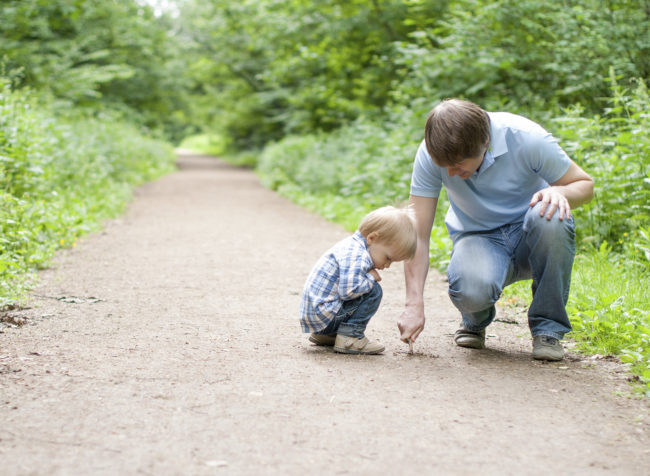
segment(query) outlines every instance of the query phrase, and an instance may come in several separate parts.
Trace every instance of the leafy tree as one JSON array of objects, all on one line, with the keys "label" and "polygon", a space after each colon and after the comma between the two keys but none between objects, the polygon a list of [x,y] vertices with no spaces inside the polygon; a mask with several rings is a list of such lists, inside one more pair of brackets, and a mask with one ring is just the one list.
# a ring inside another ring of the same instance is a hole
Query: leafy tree
[{"label": "leafy tree", "polygon": [[609,94],[608,76],[610,66],[624,78],[647,78],[650,73],[650,2],[623,0],[573,0],[564,2],[532,0],[457,0],[452,4],[444,22],[438,28],[422,29],[411,36],[413,41],[402,43],[400,63],[408,70],[408,80],[396,88],[395,99],[401,104],[426,95],[434,98],[463,96],[492,107],[507,103],[509,107],[521,110],[549,110],[579,102],[590,111],[601,110],[606,105],[597,101]]},{"label": "leafy tree", "polygon": [[[416,1],[378,0],[324,0],[317,2],[302,0],[276,0],[232,2],[225,0],[214,0],[207,2],[187,1],[183,10],[184,32],[194,41],[196,58],[191,70],[197,85],[197,93],[203,95],[205,116],[218,128],[234,139],[238,147],[258,146],[291,133],[306,133],[316,130],[332,130],[360,116],[381,114],[390,99],[390,91],[401,73],[394,65],[397,42],[405,40],[418,24],[429,25],[442,15],[447,2],[430,0]],[[413,21],[411,17],[421,17],[422,21]]]},{"label": "leafy tree", "polygon": [[0,57],[4,62],[4,68],[17,78],[16,85],[49,91],[65,105],[76,105],[98,109],[105,106],[121,110],[132,120],[136,119],[151,127],[165,126],[169,132],[178,136],[182,134],[182,127],[176,111],[184,109],[182,65],[179,45],[171,35],[171,25],[165,17],[155,17],[151,9],[132,0],[114,0],[107,2],[100,0],[5,0],[0,6],[0,35],[4,39],[0,44]]}]

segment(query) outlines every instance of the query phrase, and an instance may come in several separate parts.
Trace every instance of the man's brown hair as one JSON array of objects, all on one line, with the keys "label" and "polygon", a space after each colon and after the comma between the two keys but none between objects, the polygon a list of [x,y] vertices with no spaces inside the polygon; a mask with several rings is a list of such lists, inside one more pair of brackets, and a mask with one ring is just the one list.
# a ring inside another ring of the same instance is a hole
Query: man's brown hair
[{"label": "man's brown hair", "polygon": [[468,158],[476,158],[483,153],[490,136],[490,120],[486,112],[477,105],[471,102],[457,99],[446,99],[440,103],[430,112],[425,125],[425,142],[428,153],[436,164],[443,167],[454,165]]}]

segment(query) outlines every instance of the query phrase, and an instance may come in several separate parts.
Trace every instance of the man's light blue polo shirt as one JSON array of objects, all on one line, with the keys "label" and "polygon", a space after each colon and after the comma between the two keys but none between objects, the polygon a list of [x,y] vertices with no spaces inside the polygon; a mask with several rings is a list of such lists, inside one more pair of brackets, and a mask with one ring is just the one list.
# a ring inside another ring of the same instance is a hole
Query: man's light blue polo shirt
[{"label": "man's light blue polo shirt", "polygon": [[411,195],[434,198],[438,197],[442,186],[446,188],[450,203],[445,222],[451,237],[460,232],[486,231],[495,229],[506,224],[522,222],[533,194],[558,180],[568,171],[571,161],[552,135],[537,124],[521,116],[502,112],[488,113],[491,124],[489,148],[479,169],[469,179],[462,179],[458,176],[450,177],[446,168],[437,166],[430,157],[423,140],[416,154],[411,183]]}]

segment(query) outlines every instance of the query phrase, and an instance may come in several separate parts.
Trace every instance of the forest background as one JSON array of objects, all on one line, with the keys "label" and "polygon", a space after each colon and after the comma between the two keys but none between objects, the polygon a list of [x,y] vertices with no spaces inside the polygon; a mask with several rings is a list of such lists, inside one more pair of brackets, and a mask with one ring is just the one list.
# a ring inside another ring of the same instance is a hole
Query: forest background
[{"label": "forest background", "polygon": [[[407,199],[413,157],[422,138],[425,115],[440,100],[451,96],[472,100],[488,110],[504,110],[529,116],[557,136],[566,152],[595,179],[596,199],[575,212],[578,248],[568,308],[578,351],[617,356],[629,365],[639,391],[650,395],[650,297],[647,284],[650,273],[650,101],[646,84],[650,75],[650,0],[176,0],[4,0],[0,7],[0,309],[20,305],[36,274],[58,247],[74,246],[76,239],[123,209],[134,186],[173,170],[174,145],[219,155],[234,163],[255,168],[267,187],[351,230],[369,209]],[[438,213],[431,240],[431,264],[444,272],[451,247],[442,220],[444,213]],[[504,306],[526,307],[530,300],[530,281],[509,287],[501,300]]]}]

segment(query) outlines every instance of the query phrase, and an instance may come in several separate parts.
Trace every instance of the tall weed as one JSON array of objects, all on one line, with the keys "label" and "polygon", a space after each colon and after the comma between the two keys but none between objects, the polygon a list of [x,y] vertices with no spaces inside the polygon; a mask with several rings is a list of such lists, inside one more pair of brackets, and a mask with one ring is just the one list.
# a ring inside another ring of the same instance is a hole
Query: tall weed
[{"label": "tall weed", "polygon": [[639,80],[636,89],[630,90],[620,87],[612,71],[610,79],[612,94],[604,114],[588,118],[582,117],[583,110],[579,107],[568,109],[565,114],[554,121],[566,152],[591,174],[595,182],[595,199],[577,213],[577,228],[581,242],[589,242],[597,246],[606,240],[619,252],[623,247],[623,235],[650,225],[650,127],[650,96],[644,82]]}]

